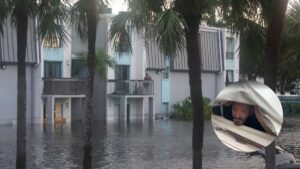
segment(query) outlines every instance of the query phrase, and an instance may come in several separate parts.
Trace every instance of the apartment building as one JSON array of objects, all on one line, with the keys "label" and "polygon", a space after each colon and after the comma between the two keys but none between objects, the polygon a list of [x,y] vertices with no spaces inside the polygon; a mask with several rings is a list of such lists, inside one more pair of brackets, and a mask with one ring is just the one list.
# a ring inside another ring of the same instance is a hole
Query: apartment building
[{"label": "apartment building", "polygon": [[[154,41],[147,40],[133,30],[131,34],[132,50],[128,49],[121,51],[116,51],[108,38],[110,25],[113,14],[103,14],[97,27],[96,47],[104,50],[117,62],[114,68],[107,67],[106,79],[102,79],[95,74],[94,93],[94,120],[119,121],[126,121],[138,119],[154,119],[156,113],[172,113],[172,105],[190,96],[187,60],[187,54],[184,50],[175,56],[164,56]],[[27,67],[27,123],[57,123],[84,120],[85,76],[84,70],[81,75],[71,76],[72,63],[81,53],[87,51],[87,43],[79,38],[75,30],[67,30],[70,40],[65,43],[58,39],[51,43],[46,39],[42,43],[37,41],[35,21],[31,20],[29,25],[27,53],[26,57]],[[239,36],[223,28],[200,27],[199,36],[202,59],[202,85],[203,95],[213,101],[219,92],[230,82],[238,81],[239,73]],[[0,84],[0,124],[16,124],[17,87],[16,32],[7,21],[4,27],[4,34],[0,36],[0,78],[3,79]],[[153,80],[143,80],[147,72]]]}]

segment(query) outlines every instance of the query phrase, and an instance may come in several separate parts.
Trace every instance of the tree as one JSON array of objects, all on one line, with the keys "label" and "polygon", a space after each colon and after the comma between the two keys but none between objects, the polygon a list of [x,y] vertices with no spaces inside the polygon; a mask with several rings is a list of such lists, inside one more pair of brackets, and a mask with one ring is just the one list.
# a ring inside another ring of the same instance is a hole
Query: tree
[{"label": "tree", "polygon": [[194,116],[193,123],[193,134],[192,138],[193,156],[193,168],[197,169],[202,168],[202,154],[203,140],[204,116],[202,94],[201,69],[201,52],[199,47],[200,45],[198,40],[199,28],[202,18],[210,9],[210,1],[185,0],[175,0],[171,1],[165,0],[133,0],[129,1],[129,12],[123,12],[113,18],[110,33],[110,39],[114,41],[114,45],[117,50],[121,50],[124,45],[130,44],[130,36],[128,25],[129,25],[139,34],[143,34],[147,40],[154,40],[150,37],[154,37],[159,46],[160,50],[167,56],[174,57],[179,50],[186,48],[188,60],[190,92]]},{"label": "tree", "polygon": [[17,141],[16,164],[16,168],[21,169],[26,167],[26,102],[27,98],[26,91],[26,61],[25,63],[26,56],[28,21],[29,19],[33,19],[38,18],[38,30],[39,36],[42,40],[46,37],[53,39],[60,38],[64,40],[66,38],[66,34],[57,21],[64,19],[66,10],[65,9],[65,5],[59,0],[42,0],[38,3],[37,1],[31,0],[1,0],[0,3],[0,31],[2,34],[2,26],[5,20],[10,16],[12,22],[16,28],[17,36],[17,57],[18,61],[17,66],[17,110]]},{"label": "tree", "polygon": [[106,7],[106,0],[79,0],[71,7],[70,12],[70,17],[69,19],[71,26],[75,28],[82,40],[87,40],[88,44],[87,61],[87,67],[88,69],[86,83],[85,111],[84,139],[83,154],[83,168],[88,169],[92,168],[92,151],[93,119],[93,90],[94,78],[96,67],[96,50],[95,45],[96,39],[97,27],[100,11]]},{"label": "tree", "polygon": [[300,1],[298,0],[293,2],[288,9],[285,20],[282,38],[281,50],[280,53],[281,57],[279,59],[278,64],[279,62],[278,69],[278,89],[282,95],[283,94],[285,90],[290,90],[294,89],[293,82],[297,81],[297,79],[300,75],[300,49],[299,45],[300,39]]},{"label": "tree", "polygon": [[[270,17],[268,21],[267,31],[266,46],[266,54],[264,66],[264,81],[266,85],[270,87],[273,91],[276,91],[277,73],[278,63],[277,63],[279,56],[280,58],[281,37],[283,30],[283,29],[285,14],[287,8],[288,0],[273,0],[271,8],[272,10]],[[275,159],[275,141],[273,141],[266,149],[266,169],[274,169],[276,164]]]},{"label": "tree", "polygon": [[[278,74],[277,75],[278,64],[279,66],[278,60],[283,60],[284,58],[280,54],[281,43],[285,14],[287,8],[288,0],[257,1],[237,1],[229,0],[222,3],[223,17],[227,23],[232,28],[239,31],[241,34],[241,49],[247,52],[240,51],[244,56],[249,59],[254,57],[255,62],[252,66],[259,62],[259,71],[255,70],[256,68],[250,67],[250,72],[254,72],[260,74],[262,73],[264,78],[265,84],[271,88],[275,93]],[[266,168],[268,169],[275,168],[275,140],[266,149]],[[255,43],[250,43],[252,38],[257,38]],[[256,45],[256,42],[260,42],[260,45]],[[246,54],[250,52],[250,56]],[[253,44],[254,48],[251,47]],[[253,52],[254,50],[254,54],[252,57]]]}]

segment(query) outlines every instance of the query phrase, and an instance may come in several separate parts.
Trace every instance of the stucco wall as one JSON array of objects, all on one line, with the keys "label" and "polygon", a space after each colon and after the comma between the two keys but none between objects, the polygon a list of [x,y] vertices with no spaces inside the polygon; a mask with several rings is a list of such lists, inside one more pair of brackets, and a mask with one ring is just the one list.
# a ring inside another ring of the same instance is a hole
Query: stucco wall
[{"label": "stucco wall", "polygon": [[[180,101],[189,96],[190,96],[190,91],[188,73],[171,73],[171,86],[170,84],[171,92],[171,106],[179,101]],[[213,101],[217,95],[220,90],[220,89],[217,84],[221,84],[223,79],[222,76],[218,76],[218,74],[214,73],[202,73],[202,88],[203,96],[210,98]]]},{"label": "stucco wall", "polygon": [[[187,72],[171,72],[170,75],[170,109],[172,112],[172,105],[182,100],[190,95],[189,78]],[[223,73],[202,73],[202,88],[203,96],[210,98],[213,101],[220,90],[224,87],[223,82],[224,84],[224,77]],[[160,71],[157,75],[156,71],[147,71],[154,81],[154,91],[155,95],[154,99],[155,107],[155,113],[160,113],[162,112],[162,108],[161,93],[162,87],[161,89],[162,83],[161,85],[162,75]]]},{"label": "stucco wall", "polygon": [[[6,70],[0,69],[0,79],[2,79],[0,85],[0,124],[16,124],[17,110],[17,66],[8,65]],[[33,69],[29,66],[26,67],[27,83],[27,102],[26,100],[27,107],[26,111],[27,115],[27,123],[40,123],[42,119],[42,101],[41,97],[42,89],[42,81],[39,73],[40,69],[39,67]]]},{"label": "stucco wall", "polygon": [[139,35],[138,37],[136,32],[134,32],[132,36],[132,48],[131,65],[130,72],[131,76],[131,79],[143,79],[145,75],[145,72],[143,71],[145,68],[145,61],[144,61],[146,56],[144,54],[144,41]]},{"label": "stucco wall", "polygon": [[160,72],[156,73],[156,71],[146,71],[151,77],[154,82],[154,113],[160,113],[161,111],[162,94],[161,91],[162,93],[162,83],[161,85],[162,77],[162,73]]}]

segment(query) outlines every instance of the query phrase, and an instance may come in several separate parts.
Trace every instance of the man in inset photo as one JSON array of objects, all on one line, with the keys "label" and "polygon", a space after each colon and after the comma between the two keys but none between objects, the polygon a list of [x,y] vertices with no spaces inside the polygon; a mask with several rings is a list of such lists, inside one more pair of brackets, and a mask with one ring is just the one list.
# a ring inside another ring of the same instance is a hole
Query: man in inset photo
[{"label": "man in inset photo", "polygon": [[274,92],[269,88],[263,84],[257,82],[247,81],[240,81],[232,84],[223,89],[217,96],[214,102],[214,105],[212,109],[213,112],[211,117],[212,125],[217,136],[223,143],[234,150],[246,152],[252,152],[264,148],[270,144],[278,135],[282,125],[283,119],[282,107],[280,101]]},{"label": "man in inset photo", "polygon": [[272,135],[277,135],[268,129],[263,127],[264,125],[261,124],[256,116],[256,114],[261,114],[260,109],[256,106],[238,102],[232,102],[232,103],[228,105],[218,106],[213,107],[213,113],[216,115],[222,116],[229,120],[233,121],[233,123],[237,126],[239,126],[244,125],[260,131],[265,132]]}]

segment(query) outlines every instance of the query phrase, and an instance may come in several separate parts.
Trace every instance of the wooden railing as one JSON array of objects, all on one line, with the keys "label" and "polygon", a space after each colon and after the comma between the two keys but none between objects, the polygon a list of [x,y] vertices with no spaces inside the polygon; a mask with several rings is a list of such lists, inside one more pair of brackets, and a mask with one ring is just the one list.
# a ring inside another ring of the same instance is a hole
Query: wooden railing
[{"label": "wooden railing", "polygon": [[153,95],[154,93],[154,84],[152,80],[108,80],[108,94],[117,95]]},{"label": "wooden railing", "polygon": [[62,78],[61,78],[44,78],[43,81],[44,81],[44,85],[43,94],[46,95],[81,95],[85,94],[85,80],[83,79]]}]

